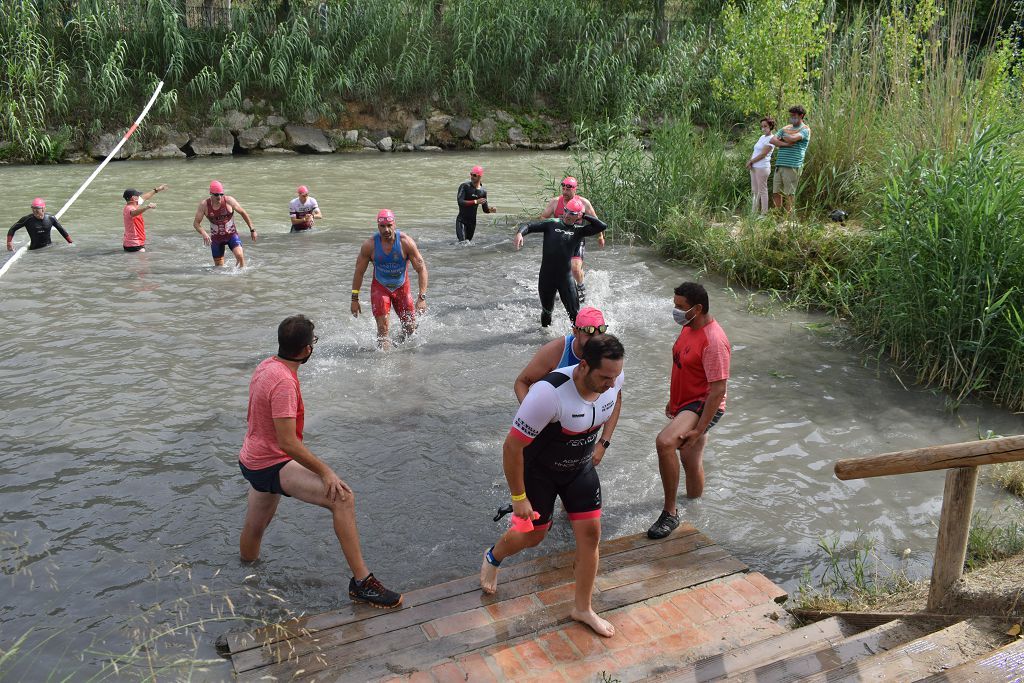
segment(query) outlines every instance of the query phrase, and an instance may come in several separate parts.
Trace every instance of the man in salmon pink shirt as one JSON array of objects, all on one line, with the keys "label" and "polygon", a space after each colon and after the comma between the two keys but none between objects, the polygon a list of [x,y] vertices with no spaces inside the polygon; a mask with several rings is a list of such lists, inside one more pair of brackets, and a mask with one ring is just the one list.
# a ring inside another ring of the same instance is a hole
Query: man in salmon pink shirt
[{"label": "man in salmon pink shirt", "polygon": [[685,474],[686,496],[695,499],[702,495],[705,479],[702,461],[708,432],[724,414],[726,402],[726,386],[729,375],[731,348],[725,333],[709,312],[709,299],[706,289],[698,283],[685,282],[674,290],[673,318],[683,328],[672,349],[673,363],[670,382],[670,396],[665,415],[670,421],[656,437],[660,474],[664,490],[664,507],[658,519],[648,530],[648,536],[654,539],[665,538],[680,524],[676,501],[681,464]]},{"label": "man in salmon pink shirt", "polygon": [[353,491],[328,465],[313,454],[303,443],[304,406],[297,374],[298,367],[308,361],[318,340],[313,332],[315,324],[304,316],[296,315],[285,319],[278,327],[278,354],[261,362],[254,372],[250,384],[247,430],[239,456],[239,465],[243,475],[250,483],[246,516],[240,539],[240,553],[243,561],[251,562],[258,559],[263,534],[273,518],[282,495],[295,498],[328,509],[333,516],[333,525],[343,553],[353,575],[349,584],[349,595],[352,600],[384,608],[400,606],[402,595],[387,589],[368,569],[363,559],[356,523]]}]

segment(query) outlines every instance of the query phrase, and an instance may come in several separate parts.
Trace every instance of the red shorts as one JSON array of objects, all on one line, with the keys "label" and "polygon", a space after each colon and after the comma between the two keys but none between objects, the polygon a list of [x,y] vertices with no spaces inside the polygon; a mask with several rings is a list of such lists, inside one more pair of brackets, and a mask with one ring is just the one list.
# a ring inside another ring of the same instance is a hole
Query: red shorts
[{"label": "red shorts", "polygon": [[382,285],[374,278],[370,292],[372,313],[376,317],[387,317],[393,304],[395,311],[402,320],[410,320],[414,318],[415,314],[414,304],[410,289],[410,279],[406,277],[404,284],[396,290],[392,291]]}]

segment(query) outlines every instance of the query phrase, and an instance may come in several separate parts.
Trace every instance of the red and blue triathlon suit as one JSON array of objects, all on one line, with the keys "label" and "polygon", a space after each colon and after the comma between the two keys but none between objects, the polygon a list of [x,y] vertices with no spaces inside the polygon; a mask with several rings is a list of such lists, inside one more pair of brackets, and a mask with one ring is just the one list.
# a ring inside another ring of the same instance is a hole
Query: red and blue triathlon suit
[{"label": "red and blue triathlon suit", "polygon": [[221,206],[215,209],[211,206],[211,199],[206,199],[204,203],[204,213],[210,223],[211,251],[213,258],[223,258],[226,249],[233,249],[242,246],[241,238],[238,234],[233,218],[234,210],[229,206],[226,196],[221,199]]},{"label": "red and blue triathlon suit", "polygon": [[550,527],[556,497],[561,497],[570,520],[600,518],[601,502],[600,480],[591,459],[601,428],[614,412],[624,380],[624,374],[620,373],[611,389],[603,393],[594,401],[586,401],[580,396],[572,377],[577,365],[557,369],[533,385],[518,410],[510,434],[527,444],[524,453],[524,471],[525,491],[532,507],[541,517],[533,523],[536,529]]},{"label": "red and blue triathlon suit", "polygon": [[371,308],[374,317],[383,317],[388,315],[392,306],[403,321],[415,318],[415,312],[408,275],[408,260],[402,251],[400,231],[396,230],[393,245],[388,253],[384,251],[380,233],[374,235],[374,248],[373,257],[374,271],[371,289]]}]

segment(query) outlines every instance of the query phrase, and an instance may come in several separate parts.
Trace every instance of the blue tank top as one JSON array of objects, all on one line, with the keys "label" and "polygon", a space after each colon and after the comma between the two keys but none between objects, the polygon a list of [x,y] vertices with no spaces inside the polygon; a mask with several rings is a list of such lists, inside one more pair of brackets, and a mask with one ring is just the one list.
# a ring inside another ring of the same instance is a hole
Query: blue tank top
[{"label": "blue tank top", "polygon": [[395,230],[395,243],[390,252],[386,254],[383,250],[381,236],[378,232],[374,237],[374,279],[386,288],[393,291],[404,285],[406,279],[407,263],[401,248],[401,233]]},{"label": "blue tank top", "polygon": [[565,344],[562,356],[556,368],[557,369],[571,366],[579,364],[580,359],[576,357],[572,347],[574,340],[574,335],[570,334],[565,337]]}]

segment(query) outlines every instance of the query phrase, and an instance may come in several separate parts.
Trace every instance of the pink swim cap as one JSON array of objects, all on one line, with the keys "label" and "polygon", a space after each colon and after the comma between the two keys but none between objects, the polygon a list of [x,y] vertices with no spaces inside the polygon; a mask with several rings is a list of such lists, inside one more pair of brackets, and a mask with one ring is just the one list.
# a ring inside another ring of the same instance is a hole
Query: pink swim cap
[{"label": "pink swim cap", "polygon": [[570,176],[563,179],[562,184],[564,186],[575,188],[578,186],[577,180],[574,177]]},{"label": "pink swim cap", "polygon": [[473,166],[470,172],[473,176],[474,175],[482,176],[482,175],[484,171],[482,167],[478,165],[474,166]]},{"label": "pink swim cap", "polygon": [[571,213],[578,214],[582,214],[585,209],[583,202],[578,198],[575,197],[565,204],[565,211]]},{"label": "pink swim cap", "polygon": [[576,327],[586,327],[591,326],[598,327],[606,324],[603,314],[599,309],[592,307],[581,308],[576,317],[575,322]]},{"label": "pink swim cap", "polygon": [[297,188],[297,193],[300,195],[309,194],[309,190],[306,186],[302,185]]},{"label": "pink swim cap", "polygon": [[223,186],[220,181],[215,180],[210,182],[209,191],[212,194],[223,194],[224,190]]},{"label": "pink swim cap", "polygon": [[389,209],[381,209],[377,215],[377,220],[378,224],[393,222],[395,221],[395,215],[393,211]]},{"label": "pink swim cap", "polygon": [[33,208],[45,208],[45,202],[42,198],[38,197],[33,199],[31,206]]}]

